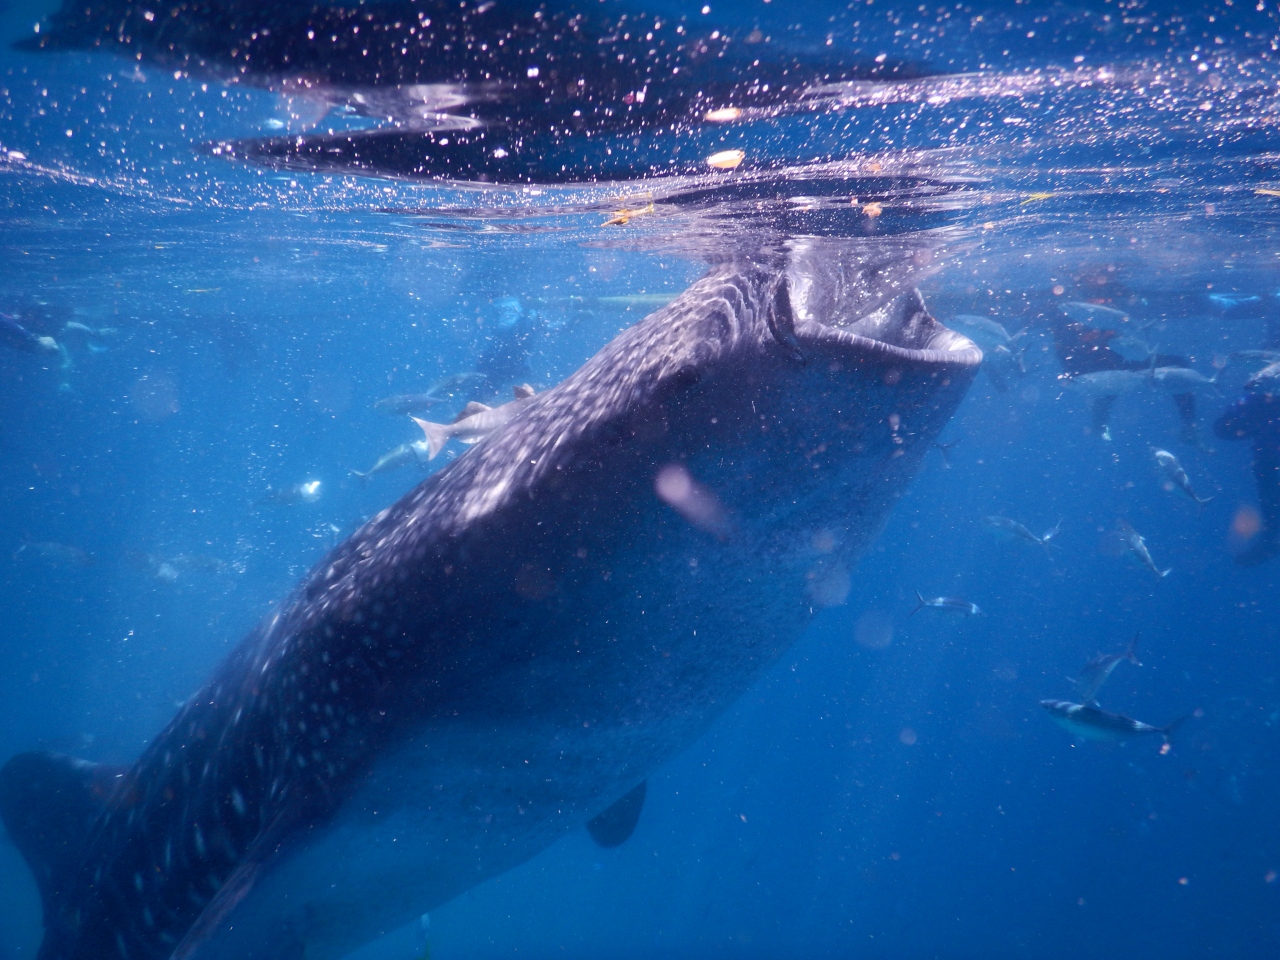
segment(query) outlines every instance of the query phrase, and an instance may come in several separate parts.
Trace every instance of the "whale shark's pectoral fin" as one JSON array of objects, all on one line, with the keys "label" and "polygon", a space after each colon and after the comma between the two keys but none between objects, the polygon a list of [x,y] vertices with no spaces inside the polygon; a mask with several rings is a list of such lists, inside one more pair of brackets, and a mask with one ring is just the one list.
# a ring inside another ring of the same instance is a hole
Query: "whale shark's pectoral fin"
[{"label": "whale shark's pectoral fin", "polygon": [[0,771],[0,815],[8,832],[34,874],[43,904],[46,930],[63,915],[60,902],[72,885],[71,880],[81,864],[93,824],[108,806],[125,769],[95,764],[59,754],[31,751],[11,758]]},{"label": "whale shark's pectoral fin", "polygon": [[603,848],[611,848],[619,846],[631,836],[637,825],[646,795],[647,781],[642,781],[640,784],[586,824],[588,832],[597,845]]},{"label": "whale shark's pectoral fin", "polygon": [[259,863],[255,858],[241,865],[223,884],[171,955],[171,960],[195,960],[200,957],[202,947],[220,927],[237,906],[251,891],[258,875]]}]

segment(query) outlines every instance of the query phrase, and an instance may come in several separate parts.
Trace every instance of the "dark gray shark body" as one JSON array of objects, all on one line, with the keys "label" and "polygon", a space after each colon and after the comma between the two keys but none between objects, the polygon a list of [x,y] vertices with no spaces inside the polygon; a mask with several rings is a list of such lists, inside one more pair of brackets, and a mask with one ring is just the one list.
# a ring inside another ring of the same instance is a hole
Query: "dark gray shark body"
[{"label": "dark gray shark body", "polygon": [[[933,321],[912,285],[910,251],[872,257],[828,245],[793,243],[785,253],[718,266],[671,304],[623,333],[567,380],[533,399],[514,420],[361,528],[315,568],[286,603],[250,635],[130,769],[113,771],[43,754],[21,754],[0,773],[0,811],[42,886],[46,933],[41,960],[334,958],[518,864],[589,820],[600,843],[619,843],[634,824],[647,774],[695,738],[795,640],[811,617],[813,579],[851,562],[878,531],[972,379],[982,354],[970,342]],[[718,505],[724,523],[708,533],[655,493],[655,476],[676,464]]]}]

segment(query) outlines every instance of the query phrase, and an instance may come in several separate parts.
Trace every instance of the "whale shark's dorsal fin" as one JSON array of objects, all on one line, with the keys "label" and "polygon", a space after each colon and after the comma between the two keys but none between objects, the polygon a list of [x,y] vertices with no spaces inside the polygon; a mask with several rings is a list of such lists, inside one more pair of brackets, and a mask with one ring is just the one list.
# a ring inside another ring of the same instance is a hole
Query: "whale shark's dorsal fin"
[{"label": "whale shark's dorsal fin", "polygon": [[597,845],[603,848],[617,847],[629,839],[636,827],[644,803],[647,787],[647,780],[642,782],[605,810],[586,824],[588,832]]},{"label": "whale shark's dorsal fin", "polygon": [[477,401],[469,401],[458,414],[454,421],[456,423],[474,415],[488,411],[493,408]]},{"label": "whale shark's dorsal fin", "polygon": [[41,894],[47,931],[60,915],[60,899],[68,894],[76,871],[80,866],[94,822],[105,812],[125,769],[94,764],[64,755],[44,752],[28,752],[13,757],[0,770],[0,816],[13,840],[32,870]]}]

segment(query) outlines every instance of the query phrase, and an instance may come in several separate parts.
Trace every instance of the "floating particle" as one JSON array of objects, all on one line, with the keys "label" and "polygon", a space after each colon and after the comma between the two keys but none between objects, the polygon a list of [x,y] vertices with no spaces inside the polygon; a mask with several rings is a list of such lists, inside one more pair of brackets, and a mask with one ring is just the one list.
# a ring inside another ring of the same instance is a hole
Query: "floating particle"
[{"label": "floating particle", "polygon": [[735,107],[725,107],[709,110],[704,117],[706,121],[721,123],[734,121],[738,119],[742,116],[742,109]]},{"label": "floating particle", "polygon": [[731,149],[712,154],[706,161],[708,165],[714,169],[723,170],[734,170],[745,160],[745,152],[740,149]]}]

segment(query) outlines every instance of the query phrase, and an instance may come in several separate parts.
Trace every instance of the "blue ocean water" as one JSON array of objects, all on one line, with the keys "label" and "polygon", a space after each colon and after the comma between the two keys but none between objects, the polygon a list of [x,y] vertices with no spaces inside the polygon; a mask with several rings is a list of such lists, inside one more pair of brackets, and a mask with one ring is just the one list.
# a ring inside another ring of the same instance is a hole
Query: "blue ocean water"
[{"label": "blue ocean water", "polygon": [[[1215,437],[1211,424],[1264,361],[1239,352],[1278,348],[1277,19],[1272,5],[774,3],[660,4],[648,12],[786,46],[793,56],[899,61],[912,69],[830,90],[818,105],[669,133],[700,152],[742,149],[742,173],[499,187],[244,162],[213,153],[207,144],[367,122],[335,108],[317,121],[315,100],[113,50],[37,52],[9,49],[53,9],[12,3],[0,13],[0,310],[65,347],[58,355],[0,349],[1,755],[42,748],[105,763],[130,764],[237,643],[338,542],[467,447],[363,481],[354,475],[421,431],[373,404],[483,367],[490,380],[455,390],[450,415],[467,400],[503,401],[514,382],[549,389],[764,224],[784,234],[929,239],[938,254],[920,289],[937,318],[980,340],[988,364],[863,559],[829,590],[803,638],[693,746],[652,773],[636,833],[618,849],[601,850],[580,830],[504,874],[358,951],[358,957],[733,956],[1261,958],[1280,954],[1279,564],[1237,565],[1259,516],[1249,445]],[[1184,435],[1173,403],[1146,383],[1117,398],[1105,439],[1060,364],[1050,326],[1072,303],[1110,308],[1089,323],[1130,337],[1140,354],[1176,355],[1215,383],[1197,390],[1198,435]],[[1140,667],[1122,662],[1099,698],[1104,707],[1160,727],[1185,716],[1166,751],[1157,735],[1113,745],[1079,741],[1051,721],[1038,701],[1078,698],[1071,679],[1094,654],[1120,652],[1138,631]],[[36,957],[42,922],[36,887],[14,844],[0,840],[0,958]],[[1062,521],[1049,549],[992,536],[990,515],[1014,518],[1038,533]],[[1174,450],[1206,505],[1196,505],[1158,471],[1152,448]],[[1136,564],[1115,535],[1121,520],[1141,532],[1164,579]],[[974,601],[984,615],[964,618],[916,606],[916,591]],[[1002,356],[992,335],[956,317],[995,318],[1015,338]],[[277,494],[313,480],[320,496],[283,504]]]}]

